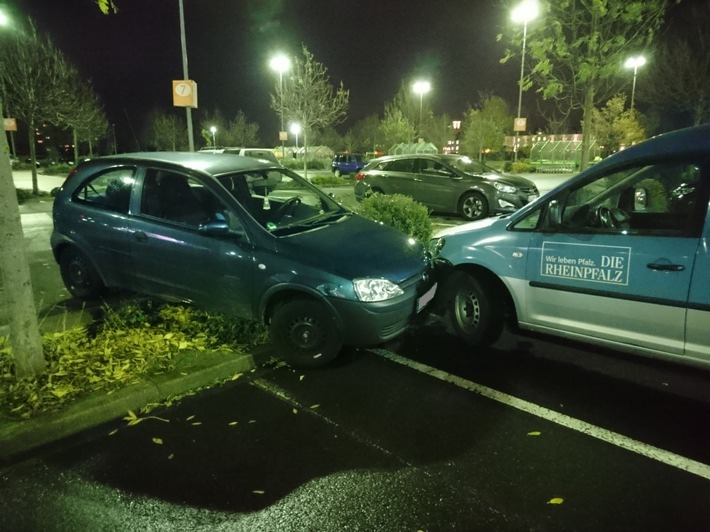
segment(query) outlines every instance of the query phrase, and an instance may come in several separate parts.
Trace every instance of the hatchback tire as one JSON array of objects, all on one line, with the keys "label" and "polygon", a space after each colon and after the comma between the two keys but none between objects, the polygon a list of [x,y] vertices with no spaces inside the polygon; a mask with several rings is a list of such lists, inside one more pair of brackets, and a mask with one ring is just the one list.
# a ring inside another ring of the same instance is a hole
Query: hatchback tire
[{"label": "hatchback tire", "polygon": [[279,352],[277,353],[293,366],[304,367],[314,367],[323,365],[334,359],[341,350],[342,344],[339,331],[333,315],[323,304],[313,300],[299,298],[281,304],[275,308],[271,319],[270,334],[273,343]]},{"label": "hatchback tire", "polygon": [[471,221],[483,219],[489,215],[489,208],[488,203],[484,195],[478,192],[469,192],[462,196],[459,202],[459,212],[461,216]]},{"label": "hatchback tire", "polygon": [[497,299],[495,291],[484,285],[481,279],[464,272],[453,272],[446,283],[446,310],[452,325],[458,336],[468,344],[472,346],[490,345],[499,338],[504,326],[504,310],[501,301]]},{"label": "hatchback tire", "polygon": [[64,283],[69,292],[75,297],[79,299],[86,300],[97,299],[105,289],[104,284],[98,272],[85,254],[75,248],[68,248],[62,252],[59,260],[60,272]]}]

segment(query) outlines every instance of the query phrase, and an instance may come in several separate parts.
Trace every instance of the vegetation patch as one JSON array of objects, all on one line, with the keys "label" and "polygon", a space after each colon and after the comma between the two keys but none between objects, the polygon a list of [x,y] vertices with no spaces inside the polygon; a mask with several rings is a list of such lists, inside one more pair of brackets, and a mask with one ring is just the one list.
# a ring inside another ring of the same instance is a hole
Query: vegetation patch
[{"label": "vegetation patch", "polygon": [[375,194],[363,200],[357,212],[361,215],[372,220],[391,226],[422,242],[427,244],[433,235],[433,225],[430,218],[428,209],[422,204],[407,196],[396,194],[388,195]]},{"label": "vegetation patch", "polygon": [[204,351],[231,353],[244,352],[266,341],[268,333],[266,328],[257,322],[204,311],[187,306],[158,303],[148,300],[127,302],[115,310],[104,306],[104,317],[87,327],[77,327],[44,335],[42,339],[44,355],[47,365],[45,373],[37,379],[19,381],[15,378],[13,361],[7,339],[0,337],[0,418],[13,419],[27,419],[39,413],[55,411],[82,395],[101,390],[110,393],[138,381],[143,377],[156,375],[175,369],[180,360],[187,354],[194,358]]}]

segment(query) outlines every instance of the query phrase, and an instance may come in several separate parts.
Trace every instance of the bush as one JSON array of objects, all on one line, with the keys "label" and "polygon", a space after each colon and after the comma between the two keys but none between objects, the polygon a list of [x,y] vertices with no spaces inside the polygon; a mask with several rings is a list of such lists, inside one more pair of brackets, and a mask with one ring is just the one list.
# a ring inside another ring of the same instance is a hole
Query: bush
[{"label": "bush", "polygon": [[515,173],[535,173],[535,167],[531,165],[528,161],[520,161],[512,163],[510,172]]},{"label": "bush", "polygon": [[316,176],[311,179],[312,183],[318,186],[352,186],[352,182],[345,179],[341,177],[336,177],[333,175],[329,175],[327,176]]},{"label": "bush", "polygon": [[391,226],[424,243],[428,243],[433,233],[433,227],[428,210],[425,206],[409,197],[397,194],[391,195],[374,194],[363,201],[357,213],[367,218]]}]

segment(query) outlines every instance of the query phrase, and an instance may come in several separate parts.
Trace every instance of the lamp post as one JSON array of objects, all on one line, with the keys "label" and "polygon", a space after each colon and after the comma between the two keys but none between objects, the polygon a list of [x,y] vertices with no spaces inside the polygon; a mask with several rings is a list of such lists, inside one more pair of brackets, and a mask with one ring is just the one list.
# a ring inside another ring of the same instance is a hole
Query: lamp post
[{"label": "lamp post", "polygon": [[636,85],[637,71],[639,67],[645,65],[646,61],[645,57],[640,55],[635,57],[631,57],[627,59],[624,66],[627,68],[633,68],[633,80],[630,107],[632,112],[634,109],[635,89]]},{"label": "lamp post", "polygon": [[216,133],[217,129],[215,126],[211,126],[210,129],[210,131],[212,135],[213,148],[217,149],[216,148],[217,146],[216,143]]},{"label": "lamp post", "polygon": [[290,125],[290,129],[291,133],[295,135],[295,145],[296,153],[298,150],[298,137],[301,131],[301,125],[297,123],[293,123]]},{"label": "lamp post", "polygon": [[[186,44],[185,28],[183,0],[179,0],[179,9],[180,25],[181,43],[183,74],[185,80],[189,80],[188,68],[188,64]],[[189,151],[194,151],[194,138],[193,129],[191,107],[186,105],[186,118],[188,137],[188,143]]]},{"label": "lamp post", "polygon": [[529,22],[537,17],[539,13],[539,7],[536,0],[524,0],[511,12],[511,18],[514,23],[523,23],[523,36],[519,85],[519,90],[517,116],[514,126],[516,136],[514,150],[514,159],[517,163],[519,146],[519,135],[522,124],[521,116],[522,104],[522,98],[524,75],[524,67],[526,46],[527,30],[527,26]]},{"label": "lamp post", "polygon": [[421,127],[423,116],[423,95],[427,93],[431,90],[431,85],[429,81],[416,81],[413,85],[413,89],[415,93],[419,94],[420,101],[419,118],[418,130],[418,134],[421,135]]},{"label": "lamp post", "polygon": [[269,66],[279,74],[279,87],[280,109],[280,122],[281,120],[279,136],[281,141],[282,149],[282,162],[285,156],[285,142],[287,134],[284,130],[283,96],[283,73],[290,68],[290,61],[288,57],[283,54],[280,54],[271,59]]}]

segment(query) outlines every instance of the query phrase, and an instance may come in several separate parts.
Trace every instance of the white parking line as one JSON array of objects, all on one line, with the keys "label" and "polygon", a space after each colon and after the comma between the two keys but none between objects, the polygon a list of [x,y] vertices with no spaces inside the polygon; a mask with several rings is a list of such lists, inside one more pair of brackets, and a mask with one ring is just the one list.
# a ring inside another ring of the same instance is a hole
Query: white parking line
[{"label": "white parking line", "polygon": [[538,417],[603,441],[670,466],[710,480],[710,465],[705,464],[647,444],[608,430],[534,404],[485,386],[478,384],[426,365],[402,357],[384,349],[367,349],[379,356],[441,380]]}]

